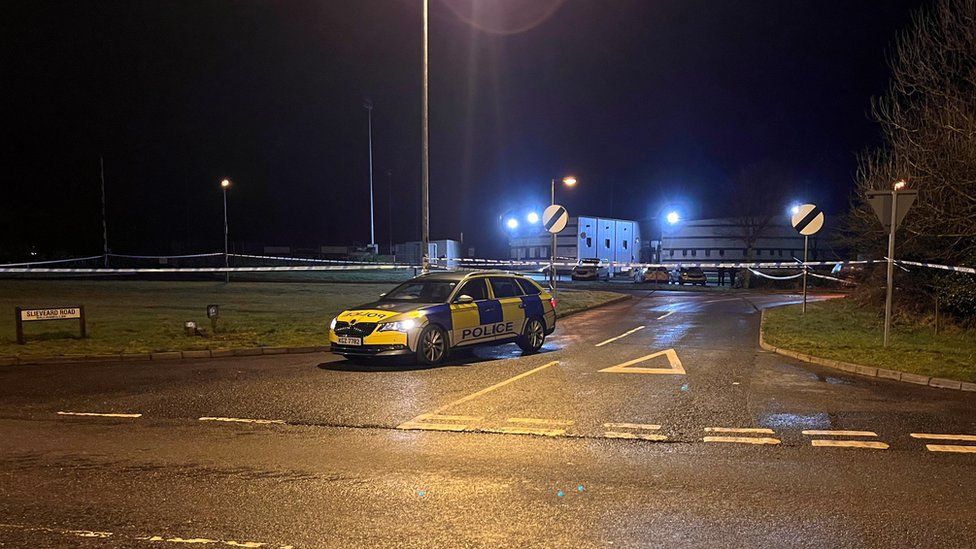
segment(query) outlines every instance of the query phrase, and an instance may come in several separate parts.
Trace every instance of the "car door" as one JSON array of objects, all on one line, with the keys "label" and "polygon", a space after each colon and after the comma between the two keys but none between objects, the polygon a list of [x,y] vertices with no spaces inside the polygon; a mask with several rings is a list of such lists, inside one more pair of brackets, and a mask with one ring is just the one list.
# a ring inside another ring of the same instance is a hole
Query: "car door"
[{"label": "car door", "polygon": [[525,312],[525,307],[522,297],[525,293],[514,277],[491,276],[490,280],[494,301],[500,305],[500,318],[496,324],[485,330],[491,330],[498,338],[509,337],[522,333],[526,317]]},{"label": "car door", "polygon": [[[471,278],[463,284],[456,294],[450,305],[452,321],[451,340],[453,346],[472,344],[484,338],[484,331],[480,329],[482,322],[482,311],[491,309],[495,305],[491,302],[486,277]],[[469,295],[474,301],[467,303],[459,303],[458,298],[463,295]]]}]

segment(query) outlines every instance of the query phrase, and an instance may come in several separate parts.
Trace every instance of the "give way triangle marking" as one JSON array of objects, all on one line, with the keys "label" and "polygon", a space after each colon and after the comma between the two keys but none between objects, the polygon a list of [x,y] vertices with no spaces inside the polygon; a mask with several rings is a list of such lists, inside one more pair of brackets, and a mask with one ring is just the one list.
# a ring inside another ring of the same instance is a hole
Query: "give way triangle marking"
[{"label": "give way triangle marking", "polygon": [[[607,368],[598,371],[600,372],[615,373],[620,373],[682,375],[687,374],[674,349],[667,349]],[[670,366],[666,368],[658,368],[636,367],[634,365],[654,359],[663,355],[666,356]]]}]

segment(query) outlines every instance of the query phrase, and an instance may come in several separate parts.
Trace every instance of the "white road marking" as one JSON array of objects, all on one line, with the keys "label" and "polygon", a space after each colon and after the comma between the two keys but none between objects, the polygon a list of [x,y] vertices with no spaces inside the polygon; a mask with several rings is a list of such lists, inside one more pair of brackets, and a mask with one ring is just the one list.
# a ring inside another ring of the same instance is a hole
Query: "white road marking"
[{"label": "white road marking", "polygon": [[948,440],[972,442],[976,442],[976,435],[950,434],[915,433],[911,433],[910,436],[919,439],[942,440]]},{"label": "white road marking", "polygon": [[931,444],[927,444],[926,447],[930,452],[942,452],[965,453],[976,453],[976,446],[950,445]]},{"label": "white road marking", "polygon": [[719,299],[702,302],[704,304],[718,303],[721,302],[737,301],[740,299],[738,298],[727,298],[723,299]]},{"label": "white road marking", "polygon": [[645,328],[645,326],[641,325],[620,335],[606,340],[596,344],[596,347],[600,347],[612,342],[623,338],[632,334]]},{"label": "white road marking", "polygon": [[718,427],[707,427],[703,430],[707,432],[728,433],[757,434],[774,434],[773,429],[763,428],[740,428]]},{"label": "white road marking", "polygon": [[661,428],[661,425],[653,424],[627,423],[616,423],[612,422],[610,423],[604,423],[603,426],[608,429],[635,429],[658,430]]},{"label": "white road marking", "polygon": [[661,316],[657,317],[657,320],[662,320],[667,317],[673,314],[674,314],[675,311],[670,311]]},{"label": "white road marking", "polygon": [[137,418],[142,417],[142,413],[104,413],[82,412],[72,412],[58,411],[56,415],[73,416],[100,417],[121,418]]},{"label": "white road marking", "polygon": [[404,430],[426,430],[443,431],[460,432],[465,430],[467,426],[463,424],[445,423],[432,423],[408,421],[397,426],[397,429]]},{"label": "white road marking", "polygon": [[885,443],[876,441],[839,440],[826,440],[816,439],[811,441],[812,446],[817,447],[834,447],[857,448],[884,450],[888,449],[889,445]]},{"label": "white road marking", "polygon": [[506,420],[509,422],[514,423],[531,424],[554,425],[560,425],[567,426],[575,424],[573,420],[550,419],[532,418],[513,417]]},{"label": "white road marking", "polygon": [[430,414],[422,414],[414,419],[434,419],[444,421],[466,421],[475,422],[483,420],[485,418],[476,416],[452,415]]},{"label": "white road marking", "polygon": [[668,436],[656,434],[637,433],[629,432],[606,431],[603,437],[614,439],[644,440],[651,441],[666,441]]},{"label": "white road marking", "polygon": [[879,436],[875,432],[869,431],[836,430],[803,430],[801,434],[811,436],[845,436],[868,437],[875,437]]},{"label": "white road marking", "polygon": [[[679,375],[687,374],[674,349],[667,349],[607,368],[598,371],[600,372],[615,373],[648,374]],[[670,365],[670,368],[653,368],[633,367],[632,365],[647,361],[662,355],[666,357]]]},{"label": "white road marking", "polygon": [[216,417],[215,417],[200,417],[198,421],[206,421],[229,422],[239,423],[260,424],[285,424],[284,420],[253,419],[247,418]]},{"label": "white road marking", "polygon": [[713,442],[728,443],[736,443],[762,445],[778,445],[781,441],[775,438],[759,437],[740,437],[718,436],[704,436],[703,441],[707,443]]},{"label": "white road marking", "polygon": [[496,428],[487,428],[479,429],[479,431],[485,432],[507,434],[531,435],[548,436],[553,437],[563,435],[566,431],[563,429],[526,428],[521,427],[500,427]]}]

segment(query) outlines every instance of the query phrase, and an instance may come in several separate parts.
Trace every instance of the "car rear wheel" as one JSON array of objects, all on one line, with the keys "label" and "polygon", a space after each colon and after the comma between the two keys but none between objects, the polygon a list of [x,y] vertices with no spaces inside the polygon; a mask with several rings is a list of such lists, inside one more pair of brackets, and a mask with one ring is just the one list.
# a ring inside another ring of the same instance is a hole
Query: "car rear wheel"
[{"label": "car rear wheel", "polygon": [[537,318],[531,318],[526,324],[523,334],[517,338],[517,344],[524,353],[531,354],[537,353],[543,345],[545,340],[545,328],[541,321]]},{"label": "car rear wheel", "polygon": [[449,353],[449,346],[446,334],[439,326],[432,325],[427,327],[420,333],[417,346],[417,359],[418,363],[428,365],[434,365],[439,364],[446,360]]}]

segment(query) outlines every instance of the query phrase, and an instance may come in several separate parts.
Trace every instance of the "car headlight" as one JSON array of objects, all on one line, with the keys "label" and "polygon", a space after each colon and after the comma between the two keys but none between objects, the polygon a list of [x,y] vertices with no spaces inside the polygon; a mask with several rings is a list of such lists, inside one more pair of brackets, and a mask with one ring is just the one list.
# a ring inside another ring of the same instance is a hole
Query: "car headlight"
[{"label": "car headlight", "polygon": [[377,331],[391,331],[406,332],[418,326],[416,319],[407,319],[406,320],[383,323],[379,324]]},{"label": "car headlight", "polygon": [[330,330],[334,330],[336,326],[337,321],[337,317],[331,320],[330,326]]}]

